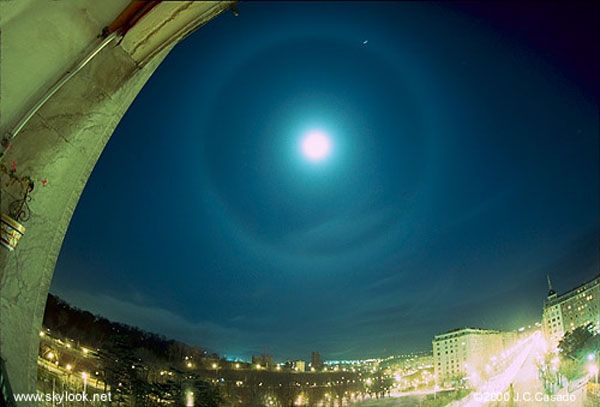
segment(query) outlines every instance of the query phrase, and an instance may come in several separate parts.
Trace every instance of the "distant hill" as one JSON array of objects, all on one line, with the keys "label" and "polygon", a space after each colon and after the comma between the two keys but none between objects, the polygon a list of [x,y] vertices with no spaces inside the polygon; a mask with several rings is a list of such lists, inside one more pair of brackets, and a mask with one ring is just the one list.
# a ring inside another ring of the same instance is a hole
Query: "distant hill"
[{"label": "distant hill", "polygon": [[[110,349],[118,342],[119,346],[131,349],[144,350],[144,353],[157,361],[165,363],[178,363],[186,356],[192,356],[197,360],[207,356],[207,352],[201,348],[178,341],[125,324],[113,322],[101,316],[95,315],[88,311],[82,310],[71,305],[57,296],[49,293],[42,326],[49,329],[54,335],[58,335],[98,349]],[[211,357],[218,358],[214,353]]]}]

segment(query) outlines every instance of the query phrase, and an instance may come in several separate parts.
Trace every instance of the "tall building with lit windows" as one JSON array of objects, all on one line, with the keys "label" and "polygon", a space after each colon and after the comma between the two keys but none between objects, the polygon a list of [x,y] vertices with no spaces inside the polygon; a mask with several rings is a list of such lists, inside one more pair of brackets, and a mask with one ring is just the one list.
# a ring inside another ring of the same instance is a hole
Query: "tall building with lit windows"
[{"label": "tall building with lit windows", "polygon": [[433,359],[436,384],[443,387],[453,385],[462,380],[468,380],[468,376],[473,372],[482,370],[492,357],[501,353],[510,342],[508,334],[500,331],[474,328],[461,328],[437,335],[433,338]]},{"label": "tall building with lit windows", "polygon": [[544,305],[542,321],[544,334],[551,346],[556,346],[566,333],[578,327],[591,323],[596,330],[600,333],[600,275],[595,278],[565,293],[560,295],[553,289],[549,278],[548,277],[549,292]]},{"label": "tall building with lit windows", "polygon": [[306,370],[306,362],[302,360],[297,360],[292,363],[293,369],[296,372],[305,372]]},{"label": "tall building with lit windows", "polygon": [[312,369],[313,368],[319,370],[323,367],[323,364],[321,360],[321,356],[319,352],[312,352],[311,355],[311,361],[310,365]]}]

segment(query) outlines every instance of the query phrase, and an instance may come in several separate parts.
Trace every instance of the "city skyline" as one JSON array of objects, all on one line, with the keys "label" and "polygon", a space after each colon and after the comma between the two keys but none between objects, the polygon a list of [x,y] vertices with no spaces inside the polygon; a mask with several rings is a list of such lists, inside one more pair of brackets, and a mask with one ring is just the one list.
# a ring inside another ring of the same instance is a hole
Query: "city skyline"
[{"label": "city skyline", "polygon": [[[598,273],[598,115],[589,91],[531,43],[514,41],[509,26],[478,25],[469,13],[447,4],[324,4],[240,4],[240,16],[222,15],[179,44],[160,66],[122,120],[92,174],[71,223],[50,290],[81,308],[236,357],[267,353],[284,357],[317,351],[334,359],[381,356],[426,348],[433,335],[462,325],[506,330],[540,321],[548,273],[560,292]],[[169,100],[156,115],[153,109],[157,100]]]},{"label": "city skyline", "polygon": [[[539,331],[545,334],[547,340],[551,343],[554,332],[546,326],[549,322],[546,316],[547,303],[558,298],[571,298],[583,288],[589,291],[589,287],[598,288],[599,274],[591,280],[581,282],[577,286],[569,288],[563,292],[555,291],[548,276],[549,293],[544,302],[542,316],[530,324],[505,330],[499,330],[492,327],[462,325],[443,331],[436,332],[433,338],[434,348],[431,347],[431,341],[420,349],[392,354],[341,360],[326,357],[321,359],[321,354],[317,351],[310,351],[310,357],[303,355],[293,355],[287,358],[283,358],[265,352],[252,354],[247,357],[240,357],[223,354],[218,356],[229,362],[244,362],[251,367],[256,364],[274,369],[276,365],[280,366],[286,363],[293,363],[298,360],[306,361],[308,367],[314,367],[316,359],[318,365],[335,365],[381,359],[389,357],[406,357],[418,355],[435,355],[435,343],[438,338],[450,336],[456,333],[474,331],[492,332],[498,334],[518,334],[524,332]],[[597,314],[595,307],[588,317],[593,321]],[[207,355],[215,350],[209,349],[203,350]],[[563,330],[558,338],[559,341],[566,331]],[[577,326],[586,325],[580,321]],[[102,314],[96,316],[105,318]],[[129,326],[136,328],[135,324]],[[83,312],[89,311],[82,308]],[[553,342],[555,346],[559,342]],[[186,344],[193,346],[195,344]],[[157,333],[148,331],[153,334]]]}]

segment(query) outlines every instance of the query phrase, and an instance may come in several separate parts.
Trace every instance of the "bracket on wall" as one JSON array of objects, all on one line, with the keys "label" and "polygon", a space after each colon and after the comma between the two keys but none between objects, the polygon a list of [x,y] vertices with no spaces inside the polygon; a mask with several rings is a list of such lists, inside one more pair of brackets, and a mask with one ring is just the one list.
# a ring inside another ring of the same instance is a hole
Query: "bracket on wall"
[{"label": "bracket on wall", "polygon": [[32,178],[28,176],[19,177],[16,172],[16,166],[13,162],[11,169],[7,169],[5,165],[0,165],[0,172],[8,176],[8,180],[4,186],[9,187],[16,187],[18,191],[18,197],[11,202],[8,207],[8,214],[0,213],[0,244],[11,252],[15,249],[19,241],[24,234],[27,228],[19,222],[26,222],[31,216],[31,211],[28,204],[31,200],[31,193],[34,189],[35,184]]}]

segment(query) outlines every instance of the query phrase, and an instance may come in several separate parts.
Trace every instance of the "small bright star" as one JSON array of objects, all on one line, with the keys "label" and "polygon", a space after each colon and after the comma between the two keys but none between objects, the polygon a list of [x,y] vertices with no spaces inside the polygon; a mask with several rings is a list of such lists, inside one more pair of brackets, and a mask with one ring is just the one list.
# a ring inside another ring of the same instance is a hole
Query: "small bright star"
[{"label": "small bright star", "polygon": [[328,136],[324,132],[316,130],[317,131],[312,131],[306,134],[301,143],[301,148],[305,157],[311,161],[315,162],[323,160],[330,154],[331,148],[331,142]]}]

